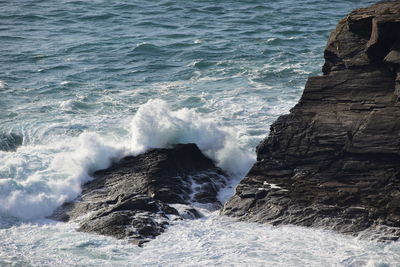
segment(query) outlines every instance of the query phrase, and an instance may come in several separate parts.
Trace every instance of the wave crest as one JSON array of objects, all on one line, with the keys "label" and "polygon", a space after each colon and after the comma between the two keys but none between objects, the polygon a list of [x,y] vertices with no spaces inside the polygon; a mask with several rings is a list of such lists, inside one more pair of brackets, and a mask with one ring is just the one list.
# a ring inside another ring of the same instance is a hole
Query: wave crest
[{"label": "wave crest", "polygon": [[191,109],[184,108],[176,111],[172,111],[166,102],[158,99],[150,100],[140,107],[131,122],[130,133],[131,131],[130,147],[131,151],[135,154],[141,153],[150,148],[160,148],[169,147],[174,144],[181,143],[195,143],[205,155],[214,160],[218,166],[227,171],[230,175],[241,176],[247,172],[254,160],[254,156],[248,151],[239,147],[238,137],[235,130],[218,125],[214,120],[200,116],[201,115]]}]

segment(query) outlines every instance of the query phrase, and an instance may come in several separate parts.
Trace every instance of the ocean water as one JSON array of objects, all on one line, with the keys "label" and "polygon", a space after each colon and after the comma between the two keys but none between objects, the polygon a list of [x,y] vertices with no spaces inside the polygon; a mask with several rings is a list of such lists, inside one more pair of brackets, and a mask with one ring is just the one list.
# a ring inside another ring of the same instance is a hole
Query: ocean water
[{"label": "ocean water", "polygon": [[91,179],[90,174],[124,155],[140,153],[151,147],[167,147],[175,143],[195,142],[203,152],[231,175],[232,184],[221,191],[221,199],[227,199],[232,193],[233,187],[245,174],[255,159],[255,146],[268,134],[269,126],[279,115],[287,113],[300,97],[307,77],[321,74],[323,49],[330,32],[341,18],[350,11],[377,2],[370,0],[331,1],[313,0],[296,1],[292,0],[192,1],[175,0],[145,1],[100,0],[86,1],[1,1],[0,28],[0,266],[282,266],[400,266],[400,243],[383,244],[342,235],[323,230],[289,226],[277,227],[239,222],[204,210],[205,217],[199,220],[177,222],[164,234],[142,248],[136,248],[122,241],[107,237],[75,232],[75,224],[53,222],[44,218],[65,201],[79,196],[82,183]]}]

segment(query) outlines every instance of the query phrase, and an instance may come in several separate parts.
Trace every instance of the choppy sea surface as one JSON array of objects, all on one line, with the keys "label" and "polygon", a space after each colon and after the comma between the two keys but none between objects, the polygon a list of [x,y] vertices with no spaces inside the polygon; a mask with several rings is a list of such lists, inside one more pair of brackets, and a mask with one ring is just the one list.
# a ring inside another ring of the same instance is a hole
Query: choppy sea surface
[{"label": "choppy sea surface", "polygon": [[[101,0],[85,1],[44,1],[17,0],[1,1],[0,30],[0,266],[313,266],[400,266],[400,242],[385,244],[342,235],[328,231],[289,226],[277,227],[240,222],[205,211],[206,216],[198,220],[177,222],[162,235],[142,248],[133,247],[124,241],[75,231],[76,225],[69,223],[57,223],[44,218],[65,201],[79,196],[81,184],[89,180],[91,172],[108,166],[113,159],[142,152],[151,147],[167,147],[175,143],[194,142],[208,156],[232,176],[232,187],[244,176],[255,159],[255,147],[268,133],[269,125],[280,115],[288,112],[300,97],[307,77],[321,74],[323,49],[330,32],[341,18],[352,10],[377,2],[370,0],[312,0],[296,1],[292,0],[190,1],[177,0],[143,1]],[[233,188],[222,190],[221,197],[227,200]]]}]

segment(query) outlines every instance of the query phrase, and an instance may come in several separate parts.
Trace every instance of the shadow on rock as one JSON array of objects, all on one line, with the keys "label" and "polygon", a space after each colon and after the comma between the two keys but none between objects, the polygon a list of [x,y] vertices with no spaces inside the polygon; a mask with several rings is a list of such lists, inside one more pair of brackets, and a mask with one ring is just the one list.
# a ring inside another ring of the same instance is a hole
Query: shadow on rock
[{"label": "shadow on rock", "polygon": [[225,185],[227,176],[221,169],[217,168],[211,160],[204,156],[195,144],[180,144],[168,149],[153,149],[137,156],[127,156],[107,169],[94,172],[94,179],[84,185],[82,195],[74,202],[66,203],[56,211],[51,218],[56,220],[67,221],[74,220],[78,222],[81,227],[77,230],[111,236],[121,239],[127,239],[132,243],[140,245],[154,238],[165,230],[175,220],[199,218],[201,214],[191,204],[198,203],[211,209],[219,209],[221,205],[217,198],[217,194],[220,188]]}]

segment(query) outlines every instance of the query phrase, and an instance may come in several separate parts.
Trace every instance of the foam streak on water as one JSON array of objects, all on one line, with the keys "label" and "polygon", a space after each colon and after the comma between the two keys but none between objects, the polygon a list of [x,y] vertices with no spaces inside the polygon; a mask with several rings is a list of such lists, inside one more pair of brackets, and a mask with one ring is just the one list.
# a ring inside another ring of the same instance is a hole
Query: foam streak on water
[{"label": "foam streak on water", "polygon": [[324,46],[330,31],[345,14],[356,8],[372,4],[375,0],[327,1],[318,0],[188,1],[167,0],[153,1],[98,0],[92,1],[48,1],[31,0],[27,1],[2,1],[0,19],[0,238],[0,265],[23,266],[91,266],[137,266],[220,265],[261,266],[265,265],[298,266],[355,265],[383,266],[399,264],[399,243],[380,244],[322,231],[295,227],[272,227],[237,222],[211,214],[200,220],[179,222],[143,249],[136,248],[111,238],[77,233],[73,224],[56,224],[42,219],[65,201],[75,199],[80,193],[82,183],[91,179],[91,173],[128,154],[136,154],[155,147],[168,147],[176,143],[193,142],[209,157],[232,176],[232,183],[220,193],[220,199],[225,200],[232,194],[234,185],[242,178],[255,159],[255,147],[268,132],[270,124],[280,115],[286,113],[298,100],[308,76],[320,74]]}]

